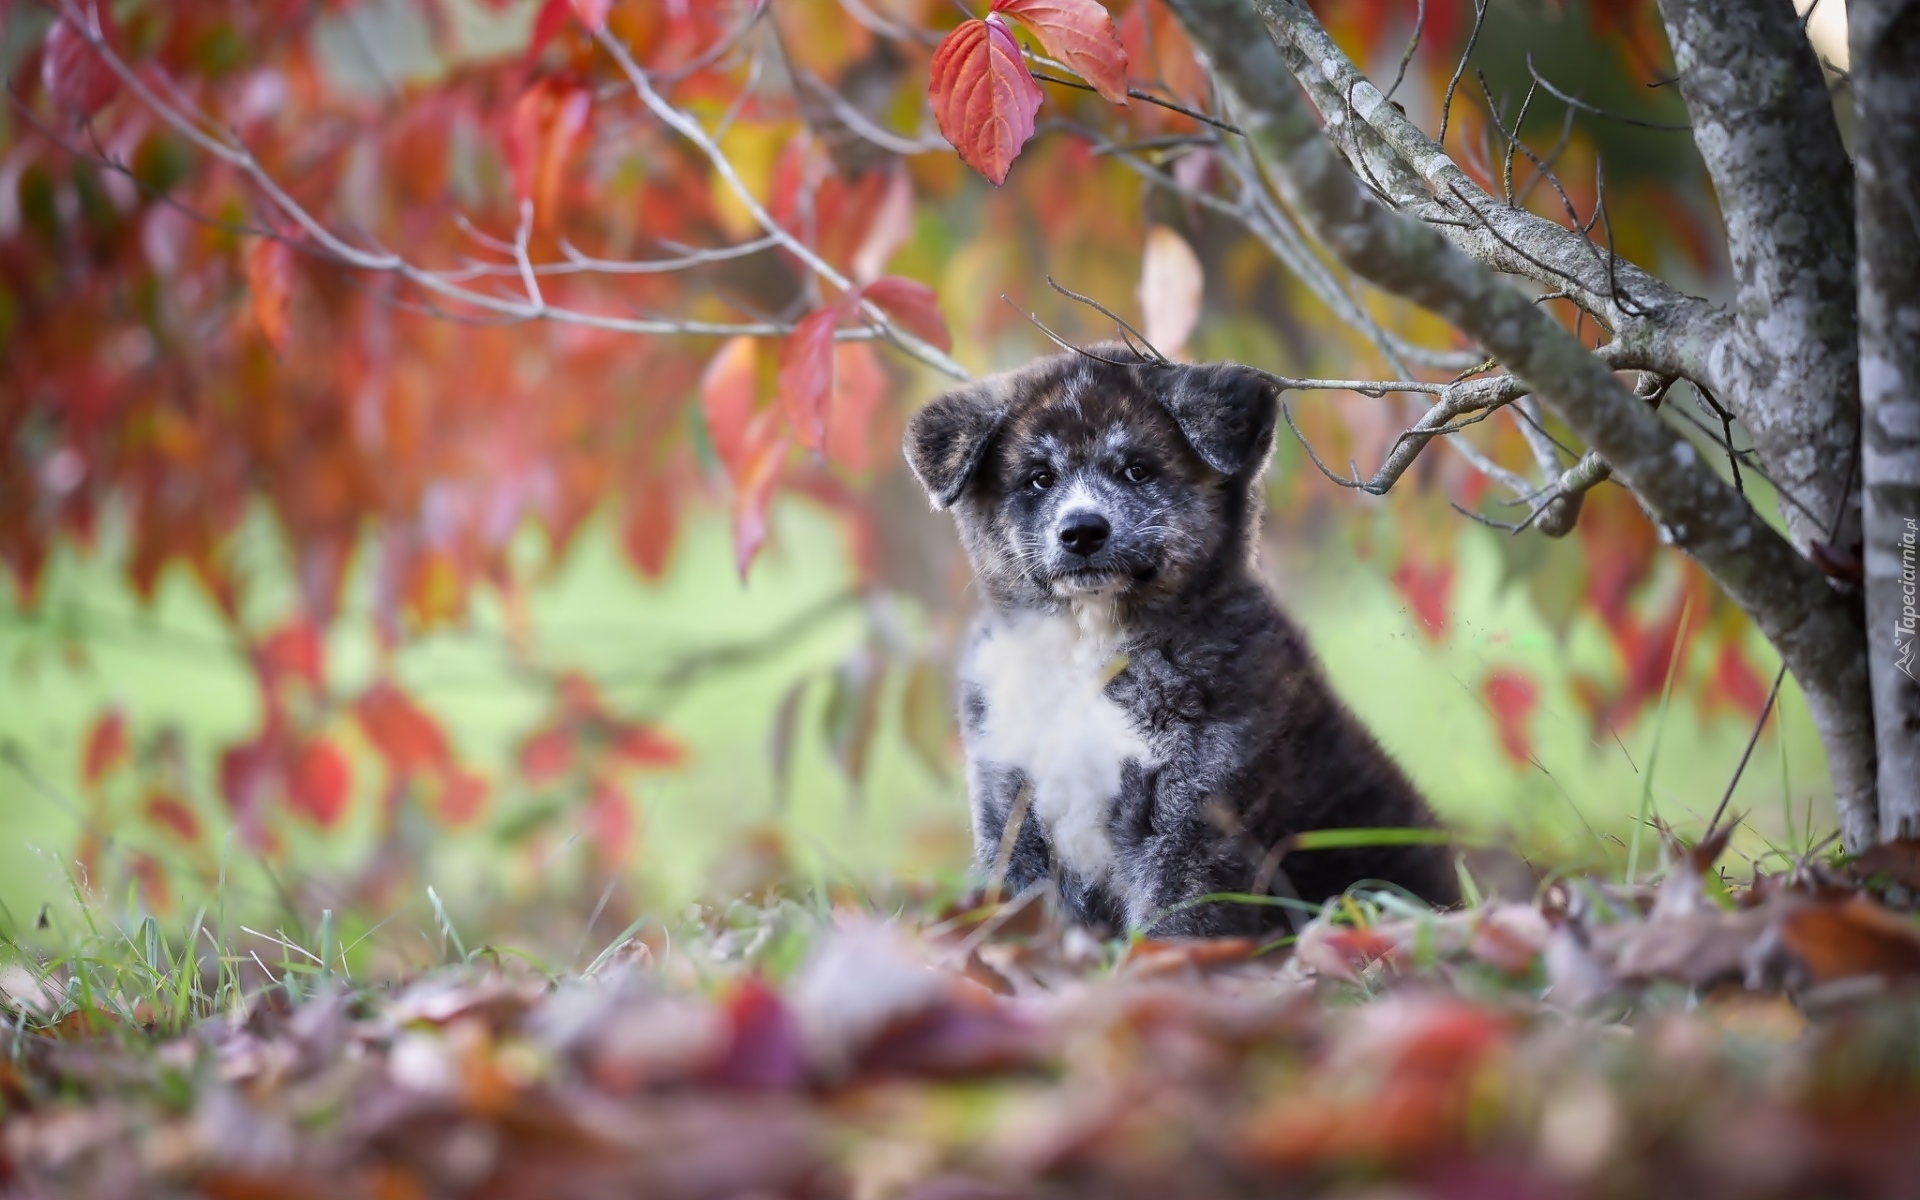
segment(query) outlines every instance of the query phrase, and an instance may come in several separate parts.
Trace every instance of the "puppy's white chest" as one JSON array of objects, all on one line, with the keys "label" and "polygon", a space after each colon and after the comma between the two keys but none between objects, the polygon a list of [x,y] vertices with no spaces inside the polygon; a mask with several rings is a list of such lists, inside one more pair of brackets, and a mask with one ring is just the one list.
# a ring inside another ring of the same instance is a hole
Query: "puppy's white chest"
[{"label": "puppy's white chest", "polygon": [[969,752],[981,760],[1021,770],[1032,786],[1031,812],[1047,827],[1054,850],[1063,865],[1092,880],[1105,879],[1114,864],[1108,822],[1126,761],[1150,759],[1150,748],[1124,710],[1103,692],[1106,684],[1122,666],[1115,634],[1097,612],[1081,612],[1078,618],[1025,614],[993,626],[974,647],[962,674],[985,702],[984,720],[970,739]]}]

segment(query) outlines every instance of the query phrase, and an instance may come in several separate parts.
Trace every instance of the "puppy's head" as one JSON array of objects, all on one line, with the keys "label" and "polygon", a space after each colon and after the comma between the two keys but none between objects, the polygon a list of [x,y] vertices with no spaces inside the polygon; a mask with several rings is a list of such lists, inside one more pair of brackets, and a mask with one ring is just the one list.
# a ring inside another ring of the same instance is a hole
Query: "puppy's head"
[{"label": "puppy's head", "polygon": [[1034,607],[1098,595],[1136,606],[1178,594],[1217,563],[1249,554],[1255,525],[1258,482],[1272,448],[1278,394],[1266,377],[1235,365],[1156,365],[1122,346],[1107,344],[1051,357],[940,396],[913,417],[905,434],[906,459],[938,508],[952,508],[977,578],[989,598],[1004,607]]}]

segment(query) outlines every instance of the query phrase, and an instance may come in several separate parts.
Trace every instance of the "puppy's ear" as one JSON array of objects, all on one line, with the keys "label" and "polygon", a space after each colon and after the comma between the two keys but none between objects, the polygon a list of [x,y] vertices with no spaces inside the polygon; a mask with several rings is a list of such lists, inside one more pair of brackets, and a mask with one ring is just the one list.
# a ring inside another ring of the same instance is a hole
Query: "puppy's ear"
[{"label": "puppy's ear", "polygon": [[1007,409],[988,380],[942,394],[913,415],[906,427],[903,449],[909,465],[937,509],[945,509],[959,499],[984,456],[991,439],[1007,416]]},{"label": "puppy's ear", "polygon": [[1161,382],[1159,397],[1194,450],[1211,468],[1229,477],[1263,469],[1272,449],[1278,410],[1278,388],[1265,376],[1243,365],[1219,363],[1178,367]]}]

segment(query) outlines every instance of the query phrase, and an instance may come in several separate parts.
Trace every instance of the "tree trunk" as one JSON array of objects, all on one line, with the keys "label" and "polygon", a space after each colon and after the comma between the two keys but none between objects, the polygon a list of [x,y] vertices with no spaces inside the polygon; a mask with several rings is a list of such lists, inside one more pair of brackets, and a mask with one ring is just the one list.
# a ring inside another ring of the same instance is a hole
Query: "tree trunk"
[{"label": "tree trunk", "polygon": [[[1725,402],[1745,423],[1760,459],[1782,488],[1800,501],[1780,505],[1791,538],[1803,554],[1818,540],[1847,551],[1859,537],[1857,449],[1860,432],[1857,312],[1852,177],[1820,65],[1788,0],[1661,0],[1660,5],[1698,147],[1720,202],[1735,287],[1734,336],[1722,345],[1716,375],[1734,384]],[[1833,703],[1812,693],[1801,679],[1828,750],[1844,845],[1857,852],[1880,835],[1872,709],[1868,703]],[[1858,673],[1867,674],[1864,620]]]},{"label": "tree trunk", "polygon": [[1864,552],[1869,658],[1879,763],[1880,835],[1885,838],[1920,838],[1920,648],[1916,630],[1916,567],[1920,565],[1920,360],[1920,3],[1915,0],[1854,0],[1849,6],[1852,78],[1856,109],[1856,206],[1858,266]]}]

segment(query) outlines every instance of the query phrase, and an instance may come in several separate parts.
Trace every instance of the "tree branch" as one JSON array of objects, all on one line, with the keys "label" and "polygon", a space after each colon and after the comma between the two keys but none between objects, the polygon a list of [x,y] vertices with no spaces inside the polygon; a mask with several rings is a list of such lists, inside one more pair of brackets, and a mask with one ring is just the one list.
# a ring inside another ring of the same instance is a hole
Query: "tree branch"
[{"label": "tree branch", "polygon": [[[1719,383],[1714,357],[1728,328],[1728,316],[1706,300],[1686,295],[1623,259],[1610,282],[1607,263],[1582,234],[1487,194],[1451,157],[1380,93],[1333,41],[1309,10],[1277,0],[1252,0],[1274,44],[1256,43],[1248,52],[1263,61],[1262,69],[1290,71],[1313,98],[1330,136],[1345,153],[1385,181],[1393,204],[1425,219],[1438,215],[1465,224],[1437,224],[1447,237],[1483,265],[1567,291],[1576,304],[1607,321],[1640,368]],[[1645,316],[1619,311],[1615,283],[1647,310]],[[1236,18],[1238,36],[1254,37],[1262,21]],[[1479,218],[1462,206],[1457,196],[1468,197]],[[1344,114],[1349,107],[1362,123],[1358,129]]]},{"label": "tree branch", "polygon": [[[357,246],[337,233],[291,196],[234,135],[211,132],[217,123],[189,107],[165,79],[135,72],[106,41],[94,5],[64,0],[60,10],[120,81],[152,114],[199,150],[239,171],[301,236],[271,234],[302,252],[322,257],[358,271],[394,275],[449,301],[514,321],[543,320],[632,334],[710,336],[782,336],[794,328],[787,322],[722,322],[618,316],[550,304],[537,281],[546,272],[526,256],[526,241],[533,214],[530,205],[523,204],[514,241],[492,240],[492,247],[514,259],[502,271],[475,272],[473,264],[447,272],[424,268],[389,250]],[[769,241],[796,255],[809,269],[840,290],[851,292],[854,285],[803,243],[779,226],[746,190],[709,137],[692,120],[658,96],[620,45],[603,32],[599,37],[651,98],[648,106],[671,127],[692,137],[747,205]],[[863,301],[860,314],[868,329],[838,331],[840,340],[884,339],[908,355],[956,379],[970,378],[969,373],[941,351],[895,325],[878,306]],[[513,297],[466,286],[467,278],[497,274],[520,280],[523,297]],[[132,174],[125,164],[100,159],[118,172]],[[174,98],[161,96],[159,86],[176,92]],[[581,268],[582,259],[561,265]]]},{"label": "tree branch", "polygon": [[1192,38],[1209,56],[1243,129],[1290,207],[1358,274],[1435,312],[1469,334],[1533,390],[1603,459],[1657,519],[1665,537],[1697,559],[1767,635],[1800,680],[1829,751],[1836,793],[1852,837],[1858,834],[1857,810],[1874,805],[1873,780],[1860,777],[1856,764],[1872,759],[1858,616],[1829,586],[1825,578],[1704,463],[1697,451],[1616,379],[1612,370],[1541,309],[1430,225],[1390,211],[1367,194],[1329,144],[1289,78],[1274,69],[1272,46],[1248,34],[1246,9],[1234,0],[1171,0]]}]

